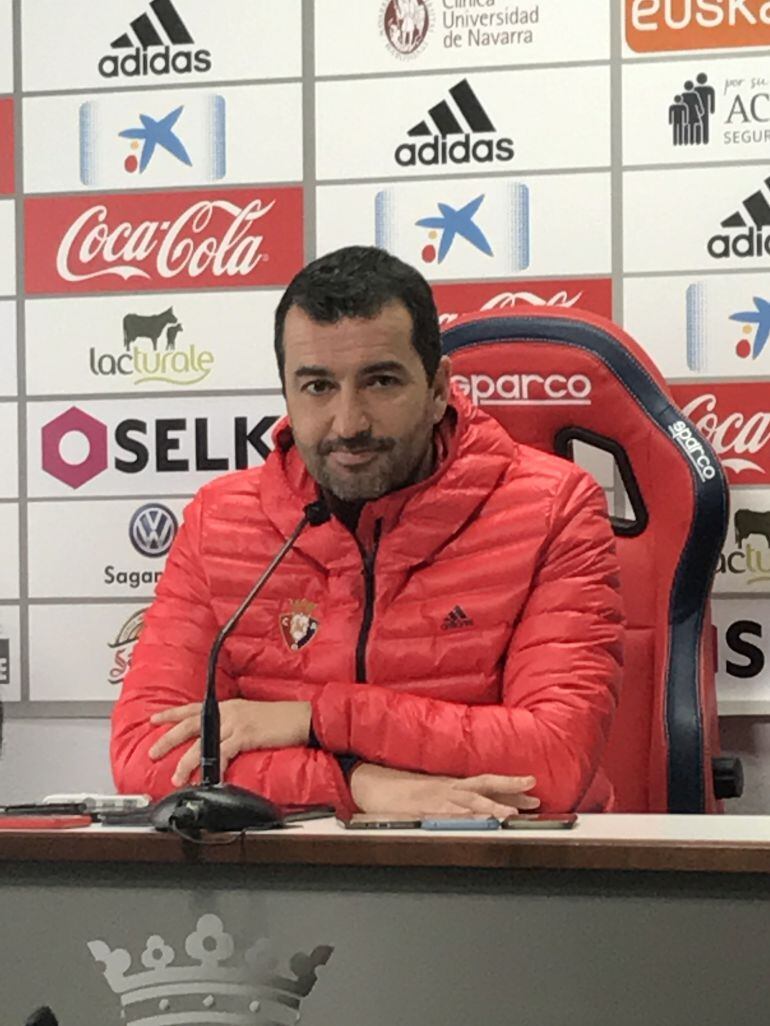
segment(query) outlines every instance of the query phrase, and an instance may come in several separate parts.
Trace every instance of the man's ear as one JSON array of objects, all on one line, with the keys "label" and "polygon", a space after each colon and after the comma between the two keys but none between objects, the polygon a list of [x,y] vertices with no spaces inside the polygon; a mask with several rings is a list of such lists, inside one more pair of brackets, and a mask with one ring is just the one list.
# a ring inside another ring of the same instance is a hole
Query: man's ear
[{"label": "man's ear", "polygon": [[451,370],[450,358],[442,355],[431,386],[434,406],[433,417],[434,424],[438,424],[442,419],[449,401]]}]

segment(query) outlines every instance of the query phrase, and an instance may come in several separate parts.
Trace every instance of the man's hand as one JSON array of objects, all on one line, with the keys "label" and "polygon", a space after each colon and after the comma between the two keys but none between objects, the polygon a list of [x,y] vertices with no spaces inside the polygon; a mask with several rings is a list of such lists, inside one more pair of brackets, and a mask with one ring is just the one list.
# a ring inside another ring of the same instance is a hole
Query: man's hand
[{"label": "man's hand", "polygon": [[[280,701],[266,702],[232,699],[220,703],[221,773],[223,774],[228,764],[238,753],[255,749],[278,748],[305,745],[308,741],[311,718],[311,704],[307,702]],[[153,715],[149,720],[153,725],[174,724],[148,751],[153,760],[161,759],[173,749],[193,738],[197,739],[179,760],[172,778],[172,785],[179,787],[187,783],[200,764],[201,752],[199,735],[202,703],[194,703],[168,709]]]},{"label": "man's hand", "polygon": [[517,777],[487,774],[466,778],[455,778],[406,772],[368,764],[362,764],[354,769],[350,779],[351,794],[355,803],[362,811],[371,813],[448,814],[479,813],[503,818],[521,811],[530,811],[539,808],[540,800],[526,793],[535,787],[536,782],[533,776]]}]

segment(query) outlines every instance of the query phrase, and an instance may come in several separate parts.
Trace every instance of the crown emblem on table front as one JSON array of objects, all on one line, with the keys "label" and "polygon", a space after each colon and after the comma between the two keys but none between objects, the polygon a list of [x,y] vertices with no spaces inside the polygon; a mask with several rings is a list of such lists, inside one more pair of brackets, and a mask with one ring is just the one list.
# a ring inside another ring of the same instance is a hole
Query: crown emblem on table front
[{"label": "crown emblem on table front", "polygon": [[140,958],[142,968],[131,974],[132,958],[127,949],[112,949],[102,940],[91,940],[87,945],[92,957],[104,966],[104,975],[112,991],[121,999],[121,1020],[128,1026],[207,1026],[226,1023],[230,1026],[290,1026],[300,1021],[300,1002],[310,994],[317,981],[317,969],[328,962],[334,949],[330,945],[316,946],[310,954],[297,952],[288,960],[288,973],[282,970],[268,940],[259,939],[239,958],[235,956],[235,943],[218,916],[208,913],[199,918],[196,929],[186,938],[185,951],[193,963],[176,964],[177,953],[158,935],[149,936]]}]

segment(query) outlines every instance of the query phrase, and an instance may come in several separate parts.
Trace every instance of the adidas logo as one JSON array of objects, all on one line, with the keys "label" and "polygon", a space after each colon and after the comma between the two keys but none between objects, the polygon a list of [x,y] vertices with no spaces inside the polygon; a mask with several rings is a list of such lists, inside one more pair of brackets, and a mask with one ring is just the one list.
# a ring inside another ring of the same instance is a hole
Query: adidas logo
[{"label": "adidas logo", "polygon": [[155,18],[144,12],[130,22],[131,31],[118,36],[110,45],[111,49],[120,52],[107,54],[100,59],[97,69],[103,78],[133,77],[144,75],[166,75],[170,73],[188,74],[194,71],[205,72],[211,69],[211,53],[207,50],[181,49],[193,46],[194,40],[171,0],[151,0],[149,6]]},{"label": "adidas logo", "polygon": [[441,625],[441,630],[447,630],[473,626],[474,622],[458,604],[446,615]]},{"label": "adidas logo", "polygon": [[453,105],[447,100],[443,100],[429,109],[427,118],[414,125],[407,133],[408,137],[425,142],[405,142],[397,147],[394,154],[395,161],[400,167],[428,166],[456,164],[507,162],[514,158],[513,140],[506,137],[488,137],[497,132],[495,126],[467,80],[463,79],[448,90]]},{"label": "adidas logo", "polygon": [[763,186],[742,201],[743,212],[739,209],[721,222],[721,227],[727,229],[740,230],[714,234],[708,241],[707,250],[710,256],[716,259],[726,258],[731,256],[740,258],[770,255],[770,232],[766,237],[762,231],[770,225],[770,177],[765,179]]}]

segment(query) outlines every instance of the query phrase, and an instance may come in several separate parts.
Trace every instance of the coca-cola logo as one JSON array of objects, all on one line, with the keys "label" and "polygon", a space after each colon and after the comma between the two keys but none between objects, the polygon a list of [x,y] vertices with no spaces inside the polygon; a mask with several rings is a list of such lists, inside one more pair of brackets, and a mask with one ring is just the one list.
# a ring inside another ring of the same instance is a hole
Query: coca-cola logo
[{"label": "coca-cola logo", "polygon": [[[497,309],[513,308],[517,306],[527,305],[541,307],[546,306],[571,307],[579,303],[583,293],[580,291],[571,296],[564,290],[558,291],[549,297],[545,297],[531,291],[521,290],[515,292],[507,291],[499,293],[493,296],[479,307],[479,312]],[[439,320],[442,327],[446,327],[458,319],[459,313],[442,312],[439,316]]]},{"label": "coca-cola logo", "polygon": [[565,375],[554,373],[545,376],[535,373],[507,373],[494,377],[482,372],[468,375],[455,374],[452,379],[460,391],[478,405],[512,406],[521,405],[591,405],[592,383],[588,377],[581,374]]},{"label": "coca-cola logo", "polygon": [[[126,221],[111,224],[107,205],[96,205],[83,212],[64,235],[58,249],[56,263],[58,273],[66,281],[83,281],[103,276],[115,275],[125,280],[136,277],[151,278],[152,274],[140,265],[154,255],[155,272],[162,278],[170,279],[184,272],[195,279],[210,268],[214,275],[231,277],[248,275],[266,255],[261,250],[263,235],[249,232],[251,225],[266,215],[274,207],[274,201],[266,205],[256,198],[245,209],[226,201],[200,201],[191,205],[173,221],[143,221],[136,225]],[[213,229],[212,220],[216,210],[227,212],[232,219],[221,237]],[[86,268],[100,263],[106,265],[89,272]]]},{"label": "coca-cola logo", "polygon": [[27,280],[29,291],[135,289],[184,286],[197,288],[224,285],[285,284],[302,265],[302,223],[301,194],[299,189],[225,190],[212,193],[193,192],[170,194],[113,194],[108,196],[33,198],[27,201]]},{"label": "coca-cola logo", "polygon": [[706,393],[689,386],[674,386],[673,392],[684,414],[692,420],[700,432],[711,444],[731,479],[746,483],[766,483],[770,475],[770,413],[767,409],[767,386],[759,383],[757,392],[754,383],[747,382],[740,385],[713,386]]}]

